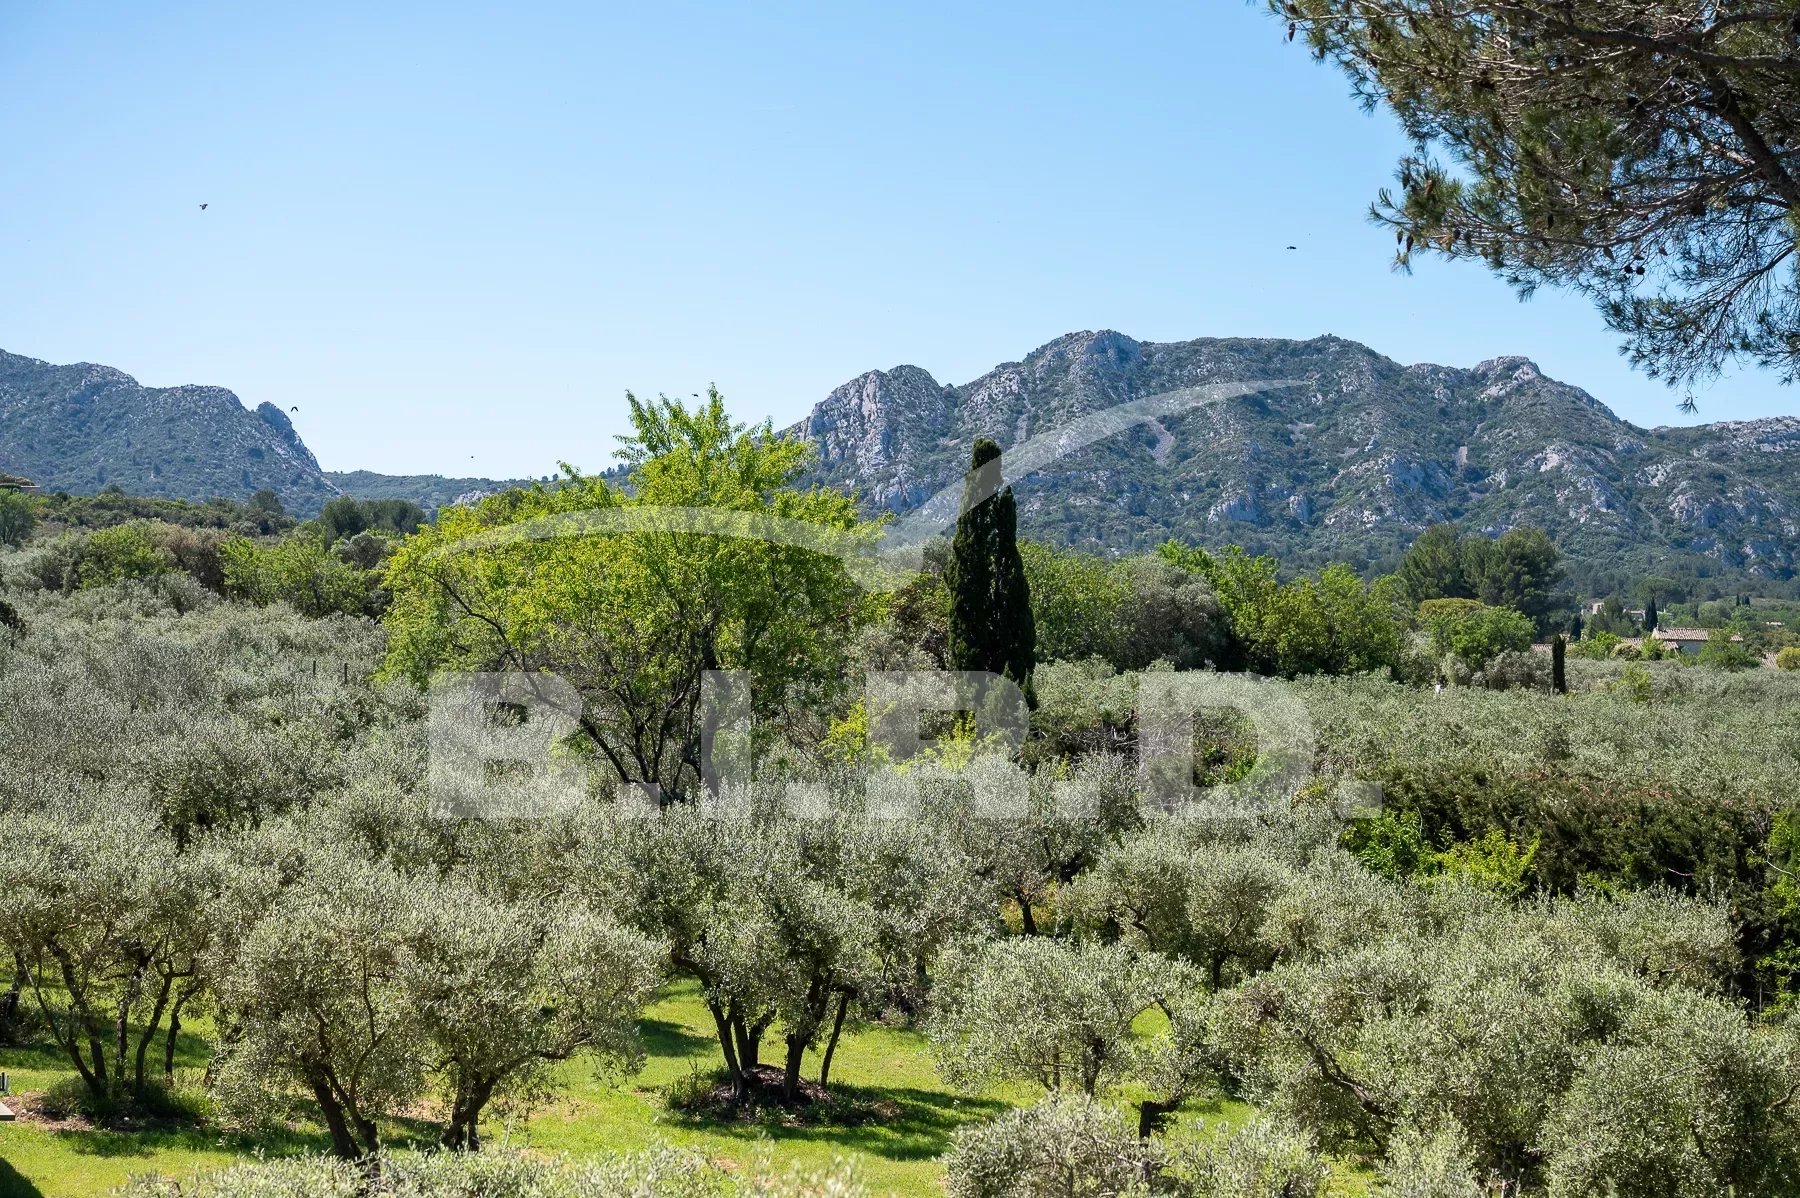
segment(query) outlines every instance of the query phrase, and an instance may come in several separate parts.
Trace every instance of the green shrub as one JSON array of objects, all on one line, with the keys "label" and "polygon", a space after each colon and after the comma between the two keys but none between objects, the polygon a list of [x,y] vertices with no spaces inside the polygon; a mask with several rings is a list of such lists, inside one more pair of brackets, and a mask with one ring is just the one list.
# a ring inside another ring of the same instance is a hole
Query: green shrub
[{"label": "green shrub", "polygon": [[1491,830],[1474,839],[1455,844],[1434,857],[1442,876],[1466,881],[1504,897],[1516,897],[1526,892],[1538,846],[1537,839],[1523,848],[1497,830]]},{"label": "green shrub", "polygon": [[1780,650],[1776,655],[1775,662],[1777,668],[1790,671],[1800,671],[1800,646],[1790,646]]},{"label": "green shrub", "polygon": [[1605,660],[1611,658],[1622,641],[1621,637],[1614,633],[1606,631],[1594,631],[1584,638],[1571,642],[1568,651],[1573,656],[1591,660]]},{"label": "green shrub", "polygon": [[1701,650],[1697,658],[1700,664],[1711,668],[1729,671],[1736,671],[1757,668],[1761,663],[1760,658],[1732,635],[1728,629],[1720,628],[1711,632],[1707,643]]},{"label": "green shrub", "polygon": [[114,584],[126,580],[151,577],[174,570],[176,566],[175,556],[159,542],[151,521],[132,521],[110,528],[102,529],[90,534],[82,548],[76,572],[78,586],[83,589]]},{"label": "green shrub", "polygon": [[1426,627],[1434,650],[1439,656],[1454,655],[1471,670],[1479,670],[1507,651],[1524,652],[1530,649],[1535,629],[1528,616],[1509,608],[1491,607],[1468,600],[1434,600],[1420,606],[1432,608]]},{"label": "green shrub", "polygon": [[263,606],[284,601],[303,615],[315,618],[335,613],[353,615],[369,613],[376,594],[372,575],[334,554],[321,538],[301,533],[266,545],[241,536],[230,539],[222,546],[222,572],[227,595]]},{"label": "green shrub", "polygon": [[37,503],[32,498],[11,490],[0,490],[0,546],[20,547],[28,540],[38,523]]},{"label": "green shrub", "polygon": [[1363,866],[1384,878],[1400,880],[1428,870],[1434,855],[1426,836],[1419,815],[1411,811],[1384,810],[1378,815],[1353,821],[1344,831],[1342,842]]}]

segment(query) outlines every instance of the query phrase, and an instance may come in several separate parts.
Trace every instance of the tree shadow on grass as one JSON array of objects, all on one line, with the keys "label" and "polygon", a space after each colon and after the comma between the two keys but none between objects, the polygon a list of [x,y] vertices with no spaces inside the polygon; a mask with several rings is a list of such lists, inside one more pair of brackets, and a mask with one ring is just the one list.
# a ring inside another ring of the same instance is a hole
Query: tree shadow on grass
[{"label": "tree shadow on grass", "polygon": [[71,1070],[69,1058],[60,1047],[47,1040],[33,1040],[25,1043],[0,1046],[0,1067],[15,1072],[27,1070],[50,1072]]},{"label": "tree shadow on grass", "polygon": [[44,1198],[37,1186],[20,1174],[0,1155],[0,1198]]},{"label": "tree shadow on grass", "polygon": [[826,1144],[894,1161],[934,1160],[948,1150],[951,1135],[964,1125],[993,1118],[1011,1108],[1000,1100],[910,1087],[887,1087],[838,1084],[831,1089],[835,1098],[858,1117],[830,1122],[807,1122],[803,1115],[784,1116],[776,1110],[742,1121],[669,1115],[686,1127],[736,1139]]},{"label": "tree shadow on grass", "polygon": [[648,1018],[639,1021],[639,1033],[648,1058],[689,1058],[709,1053],[717,1047],[716,1039],[698,1034],[682,1023],[661,1019]]},{"label": "tree shadow on grass", "polygon": [[150,1157],[171,1152],[196,1152],[226,1150],[239,1154],[261,1153],[270,1156],[284,1156],[329,1150],[329,1141],[317,1131],[276,1128],[241,1134],[223,1134],[215,1127],[191,1126],[130,1130],[84,1129],[59,1130],[53,1133],[56,1141],[78,1154],[107,1158]]}]

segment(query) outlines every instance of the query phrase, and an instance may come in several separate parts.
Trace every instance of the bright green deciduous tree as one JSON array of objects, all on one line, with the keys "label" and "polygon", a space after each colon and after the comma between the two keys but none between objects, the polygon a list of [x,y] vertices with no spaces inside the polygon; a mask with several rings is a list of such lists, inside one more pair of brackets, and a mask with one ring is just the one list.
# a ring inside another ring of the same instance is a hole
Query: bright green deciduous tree
[{"label": "bright green deciduous tree", "polygon": [[854,683],[848,664],[853,633],[872,616],[872,604],[838,559],[806,548],[754,538],[678,530],[628,531],[606,523],[608,515],[655,508],[706,509],[809,523],[851,538],[869,533],[850,498],[835,491],[793,487],[811,452],[803,442],[733,423],[716,391],[692,410],[672,400],[630,401],[635,434],[624,440],[622,455],[630,470],[628,487],[569,472],[560,485],[513,491],[448,511],[401,545],[385,569],[393,600],[385,619],[392,640],[387,671],[423,682],[438,670],[554,672],[581,694],[580,732],[616,780],[658,786],[667,799],[693,794],[702,781],[703,683],[707,670],[746,670],[758,716],[791,715],[790,731],[837,709]]},{"label": "bright green deciduous tree", "polygon": [[28,539],[38,522],[36,501],[15,491],[0,489],[0,546],[21,546]]},{"label": "bright green deciduous tree", "polygon": [[1215,555],[1204,549],[1168,542],[1158,549],[1163,559],[1210,581],[1229,620],[1241,663],[1256,672],[1290,678],[1305,674],[1345,674],[1397,668],[1403,649],[1403,628],[1398,617],[1399,587],[1389,579],[1366,585],[1346,564],[1329,564],[1317,577],[1281,582],[1275,558],[1251,555],[1234,545]]}]

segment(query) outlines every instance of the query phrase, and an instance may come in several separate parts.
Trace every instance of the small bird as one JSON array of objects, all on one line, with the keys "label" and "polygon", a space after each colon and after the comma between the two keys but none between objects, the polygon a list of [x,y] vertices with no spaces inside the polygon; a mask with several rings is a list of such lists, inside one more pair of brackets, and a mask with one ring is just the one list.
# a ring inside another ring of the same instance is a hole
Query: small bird
[{"label": "small bird", "polygon": [[297,413],[299,409],[297,406],[290,406],[290,413]]},{"label": "small bird", "polygon": [[1297,246],[1293,245],[1289,245],[1285,248],[1290,251],[1294,251],[1297,250]]},{"label": "small bird", "polygon": [[206,210],[210,206],[206,203],[202,203],[198,206],[202,211]]}]

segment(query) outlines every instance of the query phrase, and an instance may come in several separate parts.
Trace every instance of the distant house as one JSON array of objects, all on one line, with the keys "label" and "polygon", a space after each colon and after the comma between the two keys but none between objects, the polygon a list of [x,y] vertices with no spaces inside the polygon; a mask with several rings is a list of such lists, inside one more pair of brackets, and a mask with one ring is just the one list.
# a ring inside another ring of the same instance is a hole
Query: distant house
[{"label": "distant house", "polygon": [[38,489],[37,485],[27,478],[20,476],[0,472],[0,491],[14,491],[19,492],[34,491]]},{"label": "distant house", "polygon": [[[1703,628],[1689,628],[1659,627],[1655,632],[1655,637],[1666,646],[1671,647],[1685,654],[1697,654],[1708,642],[1711,636],[1711,630]],[[1743,637],[1734,635],[1730,640],[1741,643]]]}]

